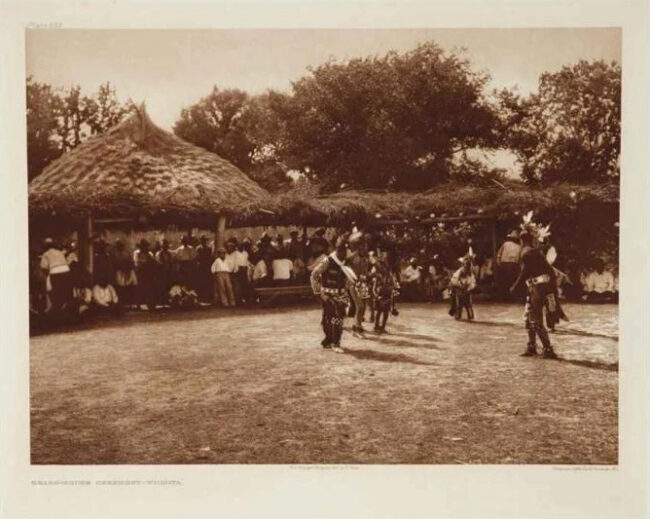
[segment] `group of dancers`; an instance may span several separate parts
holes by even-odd
[[[354,319],[352,330],[355,335],[364,336],[363,321],[369,306],[375,332],[380,334],[385,332],[388,317],[392,313],[396,316],[395,298],[399,291],[399,282],[389,264],[387,251],[379,249],[370,251],[367,236],[355,229],[337,238],[334,251],[322,258],[313,269],[311,275],[311,285],[314,293],[322,303],[323,348],[339,353],[344,353],[341,342],[345,317],[350,314]],[[526,298],[524,310],[524,319],[529,341],[522,356],[537,356],[537,338],[541,341],[543,358],[557,359],[543,319],[553,328],[560,319],[567,319],[560,305],[557,287],[557,273],[545,249],[550,228],[541,226],[532,221],[532,212],[525,216],[518,235],[521,246],[519,275],[509,290],[514,294],[525,286]],[[474,254],[470,246],[468,253],[459,259],[460,265],[450,280],[451,303],[449,314],[459,321],[465,311],[469,322],[475,319],[472,294],[477,285],[473,270]]]

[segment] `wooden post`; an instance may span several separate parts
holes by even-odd
[[[218,247],[223,247],[225,239],[226,221],[226,217],[223,215],[219,215],[217,222],[217,228],[215,234],[215,252]]]
[[[91,216],[87,216],[81,223],[78,233],[78,245],[82,258],[82,264],[92,275],[93,271],[93,259],[92,236],[93,229]]]
[[[496,229],[497,223],[496,218],[491,220],[491,227],[493,255],[492,256],[493,262],[492,267],[495,284],[498,282],[497,275],[497,270],[498,272],[497,265],[497,234]]]

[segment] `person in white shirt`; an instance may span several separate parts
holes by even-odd
[[[253,271],[252,278],[253,282],[258,283],[263,280],[264,280],[268,277],[268,273],[267,258],[262,257],[256,264]]]
[[[243,240],[237,247],[233,254],[234,254],[234,273],[236,280],[236,285],[238,289],[238,293],[235,294],[239,296],[238,303],[244,303],[250,298],[249,275],[249,248],[250,242],[247,240]]]
[[[219,299],[222,305],[226,307],[235,306],[235,300],[231,277],[232,275],[232,266],[231,262],[228,262],[226,256],[226,249],[222,247],[217,247],[217,256],[211,267],[212,272],[216,278],[217,291]]]
[[[512,230],[506,237],[504,242],[497,252],[496,263],[496,271],[498,284],[502,297],[506,299],[510,299],[509,288],[518,276],[520,269],[519,264],[521,252],[521,246],[519,242],[519,237],[518,232]]]
[[[92,302],[96,311],[101,312],[108,312],[113,313],[118,310],[118,296],[113,286],[109,284],[107,279],[103,278],[92,288]]]
[[[48,286],[51,287],[50,294],[50,298],[52,305],[51,309],[56,311],[65,309],[72,302],[73,292],[72,279],[68,262],[62,250],[55,245],[52,238],[46,238],[44,245],[45,251],[41,257],[41,268],[46,277]]]
[[[273,280],[276,281],[287,281],[293,278],[293,262],[287,256],[283,250],[279,250],[272,262]]]
[[[582,299],[597,302],[614,301],[615,281],[614,276],[611,271],[605,269],[605,265],[603,260],[599,259],[596,263],[596,270],[591,272],[586,276],[584,288],[585,293]]]
[[[474,320],[474,314],[471,293],[476,287],[476,279],[473,270],[473,264],[471,256],[467,255],[461,259],[463,265],[451,276],[450,285],[452,292],[452,304],[449,313],[457,320],[461,320],[463,308],[466,311],[468,320]]]
[[[230,274],[232,290],[234,295],[235,303],[238,304],[242,300],[241,293],[242,293],[237,273],[238,273],[239,253],[237,249],[237,240],[234,238],[230,238],[225,245],[226,253],[225,260],[228,265]]]
[[[410,283],[415,283],[419,282],[421,275],[420,269],[417,265],[416,259],[412,258],[407,266],[404,271],[404,277],[403,282]]]

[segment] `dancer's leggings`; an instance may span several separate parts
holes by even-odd
[[[335,297],[330,297],[327,301],[323,302],[323,308],[322,325],[325,336],[324,344],[340,345],[347,304],[344,299]]]
[[[544,325],[543,317],[545,301],[546,297],[549,292],[548,284],[540,284],[528,288],[528,296],[526,314],[526,327],[529,339],[528,344],[529,348],[533,348],[536,342],[536,337],[539,337],[544,349],[550,349],[551,345],[548,333]]]

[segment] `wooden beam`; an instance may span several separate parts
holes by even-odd
[[[215,251],[219,247],[223,247],[225,239],[226,221],[226,217],[223,215],[219,215],[217,222],[217,227],[215,233]]]
[[[492,252],[492,268],[494,280],[495,283],[498,283],[497,276],[497,246],[498,248],[497,241],[497,237],[496,226],[497,222],[496,218],[493,218],[491,224]]]
[[[82,257],[81,259],[83,267],[92,274],[93,270],[93,250],[92,243],[93,221],[91,216],[88,216],[80,222],[80,227],[78,231],[78,249]]]
[[[103,218],[101,219],[96,219],[95,218],[94,223],[98,224],[113,223],[122,223],[133,222],[133,219],[129,218]]]

